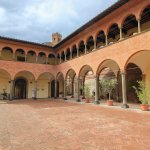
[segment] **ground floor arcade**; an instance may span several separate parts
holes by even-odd
[[[117,79],[117,84],[115,89],[112,93],[111,98],[118,102],[123,103],[123,106],[126,107],[128,102],[139,103],[139,99],[138,99],[133,86],[138,86],[136,81],[144,81],[146,86],[150,87],[150,59],[149,61],[150,51],[140,51],[132,55],[126,62],[124,70],[121,70],[119,66],[115,60],[107,59],[105,61],[101,62],[98,68],[96,74],[95,74],[93,70],[93,66],[85,65],[80,69],[78,75],[73,68],[68,70],[66,74],[59,72],[55,75],[48,72],[41,73],[36,79],[34,74],[30,71],[19,71],[12,79],[11,72],[6,71],[8,70],[0,69],[0,99],[26,99],[35,98],[33,99],[39,98],[43,99],[50,98],[62,98],[66,99],[68,98],[73,98],[80,102],[82,99],[86,98],[85,91],[85,87],[88,85],[90,89],[90,98],[95,100],[95,103],[99,103],[99,100],[108,99],[108,95],[104,94],[101,88],[99,81],[104,78],[113,78]]]

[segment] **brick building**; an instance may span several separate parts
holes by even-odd
[[[121,101],[126,108],[127,102],[132,102],[137,103],[138,101],[136,94],[132,87],[137,80],[144,80],[147,86],[150,86],[150,43],[149,45],[150,37],[150,0],[118,0],[116,3],[98,15],[97,16],[62,40],[62,36],[58,33],[52,34],[52,42],[40,44],[21,40],[3,37],[0,37],[0,92],[1,94],[5,92],[9,94],[11,99],[28,99],[33,97],[38,98],[47,98],[63,96],[65,98],[68,96],[76,98],[79,101],[84,94],[84,86],[86,82],[91,83],[91,87],[95,94],[95,101],[97,102],[102,96],[98,82],[100,78],[114,76],[118,81],[118,85],[112,96],[117,101]]]

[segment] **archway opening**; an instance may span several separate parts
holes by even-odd
[[[31,72],[27,71],[22,71],[18,73],[17,73],[14,78],[15,83],[18,79],[22,79],[22,83],[24,79],[26,82],[26,91],[24,90],[24,94],[23,95],[25,96],[19,97],[18,96],[15,92],[15,88],[14,91],[14,98],[18,99],[31,98],[32,98],[32,94],[33,90],[35,87],[35,78],[33,74]],[[21,86],[21,80],[18,81],[20,86]],[[23,90],[21,91],[19,92],[23,92]],[[25,86],[25,81],[24,84]]]
[[[58,53],[57,58],[57,64],[60,64],[60,55]]]
[[[125,38],[129,37],[138,33],[138,23],[135,16],[133,15],[129,15],[124,21],[122,26],[123,38]]]
[[[146,7],[142,13],[141,18],[141,31],[144,31],[150,29],[150,5]]]
[[[56,59],[54,54],[49,54],[48,59],[48,64],[53,65],[57,64],[56,63]]]
[[[25,51],[22,49],[17,49],[15,53],[15,60],[23,62],[25,62]]]
[[[142,80],[145,84],[146,87],[150,88],[150,61],[149,57],[150,55],[150,51],[142,50],[144,51],[140,51],[132,55],[131,56],[127,62],[125,68],[126,72],[127,86],[127,95],[128,101],[132,102],[133,103],[138,103],[139,101],[139,100],[135,91],[133,88],[133,86],[138,86],[137,81],[141,81]]]
[[[114,79],[117,80],[117,84],[111,95],[111,98],[116,101],[119,102],[123,101],[122,100],[122,84],[120,70],[119,65],[113,60],[109,59],[104,61],[99,65],[97,72],[98,77],[99,81],[103,79],[106,80]],[[99,99],[104,100],[102,99],[106,100],[107,99],[108,101],[108,97],[109,95],[107,94],[105,95],[101,85],[100,86],[100,82],[98,86],[98,91]]]
[[[13,60],[13,50],[9,47],[4,47],[1,52],[1,59],[3,60],[7,60],[8,61]]]
[[[0,99],[9,99],[10,91],[10,82],[11,78],[10,74],[6,71],[2,69],[0,69]]]
[[[34,51],[30,50],[29,52],[28,50],[27,57],[27,62],[32,63],[36,63],[36,53]]]
[[[40,52],[38,56],[38,63],[42,64],[46,64],[46,54],[44,52]]]
[[[138,84],[137,81],[142,81],[142,71],[137,65],[133,63],[129,63],[126,68],[126,73],[127,73],[126,77],[127,85],[126,90],[127,88],[127,98],[128,102],[132,102],[137,103],[139,102],[139,100],[136,93],[134,88],[133,87],[133,86],[137,88],[138,88]]]
[[[62,73],[58,73],[57,78],[56,77],[58,84],[57,82],[58,94],[57,92],[58,97],[62,98],[64,94],[64,77]]]
[[[101,48],[105,46],[106,44],[106,37],[104,31],[100,31],[97,36],[96,41],[96,46],[97,48]]]
[[[54,76],[47,72],[45,73],[43,73],[38,77],[37,82],[37,98],[44,99],[51,97],[51,84],[50,84],[53,79],[54,81]]]
[[[79,56],[86,54],[85,53],[85,46],[84,41],[81,41],[79,45]]]
[[[14,93],[14,98],[17,99],[26,99],[27,97],[27,80],[23,78],[18,78],[15,80]]]
[[[62,63],[65,62],[65,55],[64,50],[61,54],[61,61]]]
[[[94,40],[93,36],[90,36],[87,41],[87,53],[89,53],[94,50]]]
[[[66,76],[66,96],[68,96],[72,98],[74,97],[74,95],[76,87],[74,86],[76,86],[75,83],[75,78],[76,74],[74,70],[72,69],[70,70],[69,70]]]
[[[68,48],[66,52],[66,60],[70,60],[71,58],[70,48]]]
[[[90,88],[89,89],[90,97],[90,99],[94,98],[95,94],[94,96],[95,92],[95,84],[94,75],[93,71],[91,67],[86,65],[87,66],[85,66],[80,70],[79,77],[79,81],[80,93],[80,97],[81,95],[83,100],[84,99],[86,98],[86,87]]]
[[[72,49],[72,58],[76,58],[77,56],[77,48],[75,44]]]
[[[117,24],[113,24],[109,29],[108,34],[108,44],[110,45],[116,42],[120,39],[120,30]]]

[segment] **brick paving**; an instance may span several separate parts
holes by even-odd
[[[28,100],[24,101],[18,101],[8,102],[0,101],[0,150],[150,150],[150,112],[144,112],[131,110],[115,109],[110,107],[106,107],[98,106],[91,104],[81,104],[59,101],[40,100],[36,101],[31,101]]]

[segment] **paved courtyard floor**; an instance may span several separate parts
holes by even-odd
[[[93,104],[81,104],[59,101],[40,100],[36,101],[31,101],[27,100],[25,101],[16,101],[10,102],[0,101],[0,150],[150,150],[150,112],[143,112],[139,110],[132,110],[116,109],[108,107],[97,106]]]

